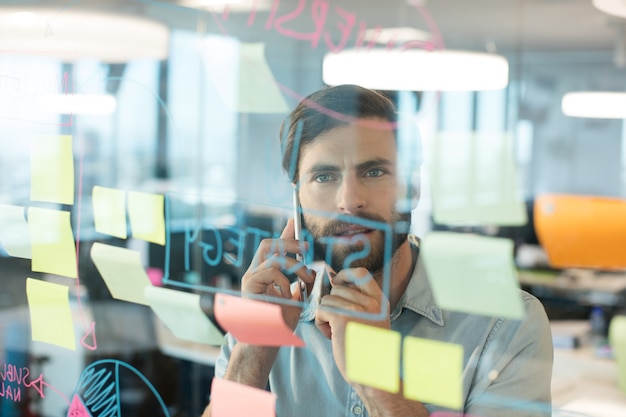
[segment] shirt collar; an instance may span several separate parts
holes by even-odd
[[[405,308],[423,316],[439,326],[444,326],[443,312],[436,304],[421,257],[418,257],[413,273],[407,287],[392,312],[390,317],[391,321],[395,320]],[[317,272],[316,279],[309,300],[300,317],[304,321],[310,321],[314,320],[316,310],[320,303],[324,270],[324,262],[315,262],[307,266]],[[419,239],[413,235],[409,235],[409,241],[413,250],[419,251]]]

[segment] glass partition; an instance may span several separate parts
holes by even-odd
[[[623,260],[555,262],[554,229],[536,227],[539,196],[570,195],[617,206],[592,205],[588,212],[567,211],[571,228],[604,216],[602,227],[588,227],[599,235],[567,235],[568,245],[579,247],[593,237],[607,247],[621,245],[621,206],[624,195],[624,109],[601,100],[571,116],[562,105],[565,94],[577,92],[624,93],[624,20],[587,0],[556,2],[525,0],[345,0],[146,0],[66,3],[0,1],[0,377],[0,416],[131,415],[198,416],[210,402],[216,362],[227,326],[216,317],[217,296],[241,297],[241,281],[263,239],[278,238],[294,212],[294,185],[282,168],[280,129],[294,107],[313,92],[333,84],[357,84],[383,92],[397,107],[397,142],[402,173],[420,192],[407,198],[412,216],[408,231],[423,240],[430,235],[494,240],[504,250],[478,254],[479,269],[467,272],[488,301],[501,295],[479,277],[493,272],[507,275],[507,289],[523,289],[538,297],[552,322],[574,318],[584,325],[592,311],[601,312],[603,327],[588,355],[589,367],[597,366],[606,391],[585,393],[563,369],[575,358],[557,356],[552,384],[553,403],[532,404],[537,409],[599,417],[593,407],[626,407],[626,397],[618,390],[616,368],[607,337],[609,320],[624,309]],[[385,235],[385,261],[390,262],[392,229],[389,224],[362,220],[360,225]],[[444,307],[475,315],[517,317],[512,311],[467,311],[466,303]],[[363,321],[390,314],[383,308],[372,315],[339,309],[338,313]],[[258,298],[281,306],[308,307],[306,303],[271,296]],[[380,285],[386,298],[391,294],[391,271],[386,269]],[[456,408],[435,398],[432,410]],[[339,213],[323,212],[321,216],[333,220]]]

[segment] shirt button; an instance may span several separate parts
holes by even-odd
[[[362,408],[360,406],[356,406],[354,409],[354,413],[358,415],[361,415],[362,413]]]

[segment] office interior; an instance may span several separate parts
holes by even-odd
[[[129,249],[138,259],[153,285],[197,295],[208,316],[215,293],[237,294],[239,280],[251,260],[260,239],[278,234],[292,213],[292,188],[280,165],[279,127],[288,113],[303,97],[338,80],[384,90],[419,134],[420,145],[409,157],[421,181],[420,201],[412,213],[412,233],[422,238],[433,232],[451,232],[511,240],[517,285],[542,300],[553,326],[555,353],[552,388],[554,416],[626,416],[626,334],[610,334],[610,325],[626,311],[625,216],[620,212],[626,196],[626,7],[618,0],[391,0],[224,0],[0,1],[0,207],[5,210],[0,218],[0,354],[3,388],[0,398],[0,416],[66,416],[79,381],[88,367],[101,363],[117,365],[122,415],[198,416],[208,402],[218,346],[178,338],[147,304],[117,298],[93,261],[93,245]],[[164,196],[160,212],[166,223],[165,242],[124,231],[120,234],[97,230],[94,188],[138,196]],[[498,221],[438,218],[435,187],[453,179],[446,172],[495,188],[513,202]],[[66,288],[76,338],[70,347],[34,339],[27,284],[46,282]],[[49,272],[27,249],[34,234],[31,216],[41,210],[68,213],[75,250],[75,275]],[[63,200],[41,198],[57,186],[40,175],[54,158],[37,150],[40,138],[70,137],[71,164],[72,195]],[[421,55],[448,53],[497,60],[495,68],[456,63],[427,73],[421,67],[440,64]],[[430,172],[429,158],[446,137],[471,143],[476,147],[448,149],[452,171]],[[45,394],[8,378],[21,370],[46,381]],[[573,93],[600,93],[573,102],[587,107],[568,108],[566,96]],[[566,213],[559,222],[545,218],[555,206]],[[124,217],[127,224],[155,214],[138,212]],[[367,62],[351,67],[348,52],[355,52]],[[27,226],[7,214],[6,207],[17,208]],[[503,168],[507,175],[481,170],[481,164]],[[388,63],[399,56],[402,76]],[[460,181],[447,188],[465,196]],[[508,210],[517,210],[516,221],[507,221]],[[331,66],[330,59],[341,57],[340,65]],[[45,331],[58,324],[39,324]],[[621,365],[615,351],[623,350]]]

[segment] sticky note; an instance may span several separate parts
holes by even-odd
[[[524,225],[527,221],[526,211],[522,193],[517,180],[517,173],[512,136],[503,132],[442,132],[434,141],[433,150],[427,157],[427,166],[429,170],[434,219],[436,223],[449,225],[458,224],[485,225]]]
[[[460,409],[462,405],[462,382],[461,378],[463,367],[463,349],[461,345],[407,336],[403,342],[403,393],[405,398],[438,405],[454,409]]]
[[[165,244],[164,195],[136,192],[129,192],[128,197],[128,209],[132,234],[133,237],[161,245]]]
[[[95,231],[123,239],[127,239],[126,214],[126,195],[124,191],[105,187],[95,186],[92,193],[92,201],[94,216]]]
[[[393,393],[397,393],[399,389],[400,356],[402,335],[398,332],[367,325],[356,322],[349,322],[346,327],[345,340],[346,370],[347,376],[350,381],[369,386]]]
[[[252,387],[216,377],[214,377],[211,386],[211,417],[239,417],[244,416],[267,417],[275,417],[276,413],[275,409],[276,399],[276,395],[268,391],[261,389]]]
[[[548,257],[550,264],[556,268],[570,268],[574,267],[610,270],[622,270],[626,268],[626,200],[621,198],[583,195],[553,194],[542,194],[535,197],[534,210],[534,225],[539,240]]]
[[[71,205],[74,201],[74,165],[71,135],[41,135],[32,138],[31,151],[31,191],[30,196],[32,200]]]
[[[286,113],[290,110],[283,96],[265,57],[265,43],[246,43],[215,37],[209,37],[203,42],[202,51],[203,63],[219,95],[229,110],[244,113]]]
[[[32,340],[44,342],[74,350],[76,346],[73,320],[69,302],[69,287],[62,285],[43,281],[31,278],[27,278],[26,283],[26,290],[30,314],[32,334]]]
[[[31,207],[28,210],[28,220],[29,232],[32,248],[32,271],[51,273],[73,278],[77,278],[76,247],[70,221],[70,212]]]
[[[513,242],[508,239],[447,232],[431,232],[423,238],[421,252],[423,261],[436,302],[441,308],[483,315],[521,319],[525,314],[513,259]]]
[[[265,58],[265,44],[261,43],[242,43],[240,47],[238,102],[238,111],[246,113],[284,113],[288,112],[288,106],[281,93],[277,83],[269,66]]]
[[[626,395],[626,315],[622,314],[615,314],[610,321],[608,331],[608,338],[613,355],[613,359],[617,365],[617,380],[619,388]]]
[[[139,252],[125,248],[113,246],[96,242],[92,245],[91,252],[91,257],[95,265],[112,295],[116,299],[147,305],[149,304],[144,294],[145,288],[152,285],[143,266],[142,265]]]
[[[24,207],[20,206],[4,205],[0,204],[0,244],[6,251],[9,256],[29,259],[32,257],[30,235],[28,225],[24,216]]]
[[[223,335],[212,323],[201,309],[200,302],[200,295],[191,293],[159,287],[151,287],[145,287],[145,296],[150,306],[159,319],[170,329],[175,336],[181,339],[201,343],[215,345],[219,345],[223,343]]]
[[[299,337],[294,334],[284,321],[280,305],[218,293],[215,297],[215,317],[220,326],[230,333],[240,342],[268,346],[281,346],[286,345],[302,347],[304,343]]]

